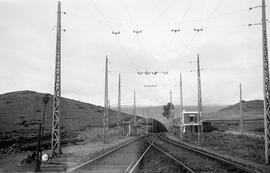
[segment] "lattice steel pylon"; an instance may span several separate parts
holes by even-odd
[[[198,86],[198,143],[200,143],[200,133],[204,134],[203,133],[203,127],[202,120],[203,122],[202,108],[201,87],[201,82],[200,71],[201,71],[200,67],[200,63],[199,54],[197,56],[197,78],[198,82],[197,80]]]
[[[118,106],[117,119],[118,133],[118,137],[121,138],[121,134],[122,136],[120,129],[120,122],[121,108],[121,75],[119,74],[118,89]]]
[[[170,124],[171,128],[170,126],[171,129],[169,130],[173,131],[173,122],[174,114],[173,109],[172,105],[173,107],[172,98],[172,92],[170,89],[170,104],[171,102],[169,110],[169,116],[171,120],[170,119],[171,126]]]
[[[242,136],[243,134],[243,111],[242,102],[243,104],[242,97],[242,87],[240,82],[240,99],[239,103],[240,109],[240,132]]]
[[[179,108],[180,112],[179,117],[180,130],[179,135],[180,135],[180,139],[182,139],[183,135],[183,131],[182,127],[183,123],[183,99],[182,84],[182,75],[180,72],[180,110]]]
[[[52,132],[51,151],[51,155],[53,156],[60,157],[61,151],[61,136],[60,127],[61,129],[60,120],[60,109],[61,89],[61,3],[62,2],[58,1],[57,20],[57,25],[56,44],[56,55],[55,74],[54,92],[53,109],[52,128]]]
[[[137,135],[137,128],[136,115],[136,93],[134,90],[134,101],[133,114],[134,120],[133,118],[134,126],[134,135]]]
[[[269,74],[269,70],[268,53],[267,36],[266,17],[265,4],[265,0],[262,0],[262,31],[263,51],[263,80],[264,100],[264,118],[265,138],[265,161],[268,165],[269,164],[270,148],[270,97]]]
[[[108,58],[106,55],[106,59],[105,74],[105,88],[104,103],[104,107],[103,124],[103,136],[104,144],[108,143],[108,100],[109,102],[108,97]]]

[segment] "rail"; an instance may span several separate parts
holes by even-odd
[[[251,169],[247,167],[242,165],[242,164],[235,162],[232,161],[218,156],[203,150],[187,145],[180,142],[175,141],[166,137],[159,135],[158,136],[158,137],[174,145],[178,146],[182,148],[184,148],[195,153],[198,153],[209,158],[220,161],[221,162],[231,165],[236,168],[247,172],[250,173],[260,173],[259,171],[252,169]]]
[[[89,164],[93,162],[103,158],[120,149],[125,147],[130,144],[143,138],[144,136],[140,137],[139,137],[126,143],[124,143],[124,144],[112,149],[105,153],[92,159],[85,162],[75,167],[69,169],[65,172],[72,172],[87,164]]]
[[[154,144],[155,141],[159,135],[156,135],[153,141],[151,143],[147,138],[146,136],[146,141],[150,144],[148,148],[146,150],[134,165],[131,169],[129,169],[128,173],[133,173],[136,169],[139,164],[143,158],[144,156],[151,147],[155,147],[156,149],[160,151],[164,154],[166,155],[177,163],[181,166],[181,168],[185,170],[185,172],[191,173],[195,173],[195,171],[194,171],[182,162],[177,159],[171,155],[167,152],[160,148]]]

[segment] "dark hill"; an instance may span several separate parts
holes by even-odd
[[[253,100],[249,101],[243,101],[242,105],[243,111],[244,112],[252,112],[263,113],[263,100]],[[238,107],[240,107],[239,103],[232,105],[225,108],[219,110],[218,112],[225,111],[231,111],[237,113],[239,113],[240,108]]]
[[[0,140],[7,140],[16,139],[19,137],[31,137],[36,136],[37,132],[38,124],[41,119],[43,111],[43,101],[44,93],[39,93],[31,91],[19,91],[17,92],[13,92],[0,95],[0,120],[1,124],[0,129]],[[64,135],[69,135],[71,136],[79,131],[84,129],[88,127],[102,127],[103,115],[103,107],[74,100],[66,98],[61,98],[61,104],[60,104],[62,131]],[[46,110],[45,131],[47,134],[51,134],[52,114],[52,105],[53,97],[51,96]],[[116,111],[110,110],[110,123],[112,124],[116,122]],[[121,118],[127,118],[131,116],[127,114],[122,114]]]
[[[209,113],[205,115],[206,119],[213,120],[228,120],[239,119],[240,117],[240,109],[239,102],[235,104],[221,109],[218,111],[213,113]],[[252,100],[248,101],[243,101],[242,107],[243,106],[244,119],[262,119],[263,117],[263,100]]]

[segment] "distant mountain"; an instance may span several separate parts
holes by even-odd
[[[15,139],[19,137],[31,137],[36,136],[38,127],[38,123],[40,122],[43,112],[44,105],[43,102],[44,93],[39,93],[32,91],[18,91],[0,95],[0,140],[9,139]],[[60,120],[61,122],[61,128],[64,135],[70,135],[75,134],[79,131],[84,129],[88,127],[102,127],[103,123],[103,107],[66,98],[61,98],[61,102],[60,106],[61,116]],[[52,106],[53,96],[50,97],[46,111],[45,132],[49,134],[51,133],[52,115]],[[110,123],[115,123],[117,114],[116,115],[116,111],[110,110]],[[122,114],[121,118],[128,118],[131,116],[126,114]]]
[[[147,114],[149,108],[149,112],[153,114],[158,114],[162,115],[163,109],[163,105],[159,105],[161,106],[140,106],[136,107],[136,111],[137,115]],[[224,108],[224,105],[203,105],[203,110],[205,113],[209,113],[216,112],[221,109]],[[130,114],[134,113],[133,112],[133,106],[122,106],[121,111]],[[184,106],[184,110],[187,111],[197,111],[197,104],[196,106],[192,105],[186,105],[188,106]],[[180,109],[179,105],[174,105],[174,114],[179,115],[179,111]],[[115,107],[111,109],[117,110],[117,107]]]
[[[239,119],[240,115],[239,114],[239,103],[235,103],[235,104],[229,106],[215,105],[203,105],[203,114],[205,119],[210,120],[228,120]],[[252,100],[248,101],[243,101],[243,105],[244,119],[262,119],[263,117],[263,101],[261,100]],[[162,117],[163,108],[162,104],[161,106],[139,107],[136,108],[136,111],[137,115],[142,115],[149,117],[160,118],[163,123],[168,123],[166,119]],[[122,109],[123,112],[130,114],[132,114],[133,110],[133,106],[124,106]],[[184,106],[185,111],[197,111],[197,105],[193,106],[191,105],[187,105],[189,106]],[[174,111],[175,118],[177,118],[179,114],[179,105],[176,105]],[[117,108],[112,108],[115,109]],[[148,112],[149,109],[149,114]]]

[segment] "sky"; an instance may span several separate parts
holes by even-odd
[[[104,95],[105,57],[109,57],[109,98],[112,106],[116,106],[118,93],[118,75],[121,74],[121,100],[123,105],[133,105],[133,92],[136,91],[136,99],[137,105],[145,106],[156,105],[163,105],[169,102],[169,94],[171,89],[174,104],[179,104],[180,100],[179,77],[181,71],[183,82],[183,97],[184,105],[197,105],[197,89],[196,58],[199,53],[201,67],[202,103],[212,105],[233,104],[239,101],[239,84],[242,83],[243,100],[263,99],[262,46],[261,25],[247,26],[252,23],[261,23],[261,8],[249,9],[251,7],[261,5],[261,0],[109,0],[61,0],[62,10],[67,13],[62,15],[62,28],[67,31],[62,33],[62,72],[62,96],[73,99],[103,106]],[[22,90],[30,90],[53,94],[55,61],[57,0],[0,0],[0,55],[1,59],[0,68],[0,94],[10,92]],[[146,75],[136,73],[144,71],[168,72],[168,74]],[[266,0],[267,19],[270,19],[270,1]],[[202,32],[195,32],[193,28],[203,28]],[[133,30],[141,30],[143,33],[135,34]],[[116,32],[120,31],[120,35],[113,35],[112,31]],[[171,29],[181,29],[175,33]],[[145,85],[153,85],[157,87],[145,87]],[[269,26],[267,30],[269,36]]]

